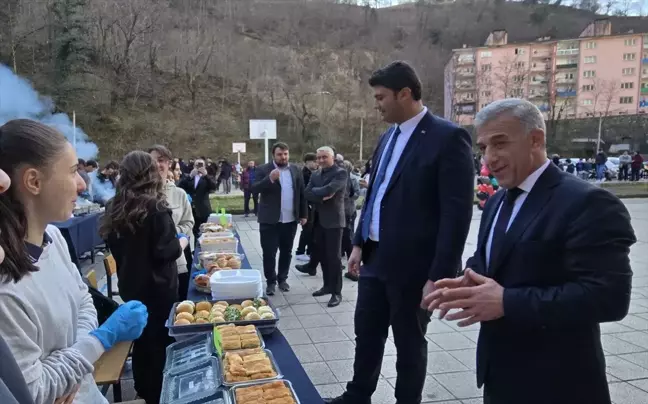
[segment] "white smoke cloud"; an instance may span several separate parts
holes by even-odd
[[[48,97],[40,96],[28,81],[16,75],[6,66],[0,63],[0,126],[10,120],[17,119],[29,119],[36,120],[53,127],[65,135],[70,142],[74,145],[74,132],[72,122],[67,114],[61,113],[51,113],[54,109],[53,101]],[[98,153],[98,146],[90,141],[86,133],[77,126],[76,131],[76,151],[79,158],[90,159],[96,157]]]

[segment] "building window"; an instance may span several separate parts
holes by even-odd
[[[568,79],[573,79],[574,77],[574,73],[565,73],[565,74],[564,78],[570,80]]]
[[[624,53],[623,56],[623,60],[626,61],[632,61],[636,60],[636,53]]]
[[[481,91],[481,97],[489,97],[491,96],[491,92],[489,91]]]
[[[492,52],[490,51],[481,51],[480,53],[480,57],[485,58],[492,57]]]
[[[490,104],[488,103],[482,103],[481,105],[481,109],[482,109],[488,106]]]
[[[472,93],[466,93],[466,99],[471,100],[475,99],[474,98],[474,94]]]
[[[522,83],[524,80],[524,76],[522,75],[516,75],[513,77],[513,81],[516,83]]]
[[[593,100],[589,99],[586,99],[582,100],[582,105],[585,106],[589,106],[593,104]]]
[[[633,97],[627,96],[625,97],[620,97],[620,99],[619,103],[622,104],[632,104],[633,102]]]
[[[525,65],[525,62],[516,62],[515,65],[516,68],[519,69],[524,69]]]
[[[630,39],[625,39],[624,41],[624,45],[627,46],[635,46],[637,44],[637,40],[636,38],[632,38]]]
[[[594,91],[594,85],[592,84],[587,84],[582,86],[582,91],[586,92],[593,91]]]
[[[511,94],[513,96],[519,97],[523,96],[523,89],[517,88],[516,89],[512,89]]]
[[[583,77],[585,78],[589,78],[596,77],[596,72],[593,70],[588,70],[583,72]]]
[[[627,76],[634,75],[635,73],[635,68],[623,68],[622,71],[622,75]]]
[[[526,50],[523,48],[515,48],[515,54],[518,55],[524,55]]]
[[[481,66],[481,71],[483,72],[487,72],[491,71],[491,64],[485,64]]]
[[[596,42],[592,41],[590,41],[585,43],[585,48],[588,49],[596,49]]]
[[[597,59],[596,56],[587,56],[585,57],[584,58],[584,63],[590,64],[595,63]]]
[[[621,83],[621,89],[633,89],[634,87],[634,83],[632,82],[623,82],[625,83]]]

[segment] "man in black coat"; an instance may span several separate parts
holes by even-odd
[[[303,226],[307,221],[307,204],[304,195],[304,183],[302,174],[297,166],[289,163],[289,148],[285,143],[279,142],[272,146],[273,161],[257,167],[255,171],[255,179],[251,187],[251,192],[259,194],[258,218],[263,256],[263,262],[264,272],[267,284],[266,293],[270,296],[274,295],[277,282],[280,289],[285,292],[290,290],[287,280],[292,254],[292,249],[298,221]],[[278,267],[278,274],[275,269],[277,249],[280,253]]]
[[[346,224],[344,204],[344,199],[348,177],[346,170],[334,163],[334,150],[330,147],[326,146],[317,149],[317,160],[320,168],[312,174],[305,192],[306,199],[312,204],[313,210],[315,238],[317,246],[311,253],[311,260],[321,263],[324,283],[322,288],[312,294],[316,297],[332,294],[327,307],[334,307],[340,305],[342,298],[341,294],[342,286],[342,267],[340,254],[343,228]]]
[[[343,396],[327,401],[336,404],[369,404],[378,382],[388,330],[392,328],[398,357],[395,396],[398,404],[417,404],[421,402],[427,364],[427,340],[425,336],[430,314],[421,308],[422,297],[433,287],[434,281],[454,275],[461,269],[461,258],[473,211],[474,183],[474,170],[470,135],[463,129],[430,113],[421,101],[421,83],[413,68],[404,62],[395,62],[375,72],[369,80],[379,110],[385,121],[394,124],[380,137],[372,159],[370,181],[355,237],[353,251],[348,261],[349,272],[360,275],[355,316],[356,345],[353,378]]]
[[[189,176],[181,180],[178,186],[186,191],[192,201],[193,216],[195,220],[194,229],[194,234],[197,238],[199,234],[200,225],[207,221],[212,211],[211,203],[209,197],[210,193],[216,190],[217,186],[214,177],[208,175],[204,160],[198,159],[194,162],[194,167]]]
[[[430,310],[441,309],[441,318],[450,309],[463,309],[445,317],[449,320],[460,320],[459,327],[481,322],[477,351],[477,384],[484,387],[484,404],[610,404],[604,354],[600,338],[600,323],[621,320],[628,313],[632,276],[629,257],[630,246],[636,242],[628,211],[619,199],[607,191],[564,172],[547,159],[544,119],[537,107],[525,100],[505,99],[490,104],[476,115],[477,140],[487,165],[503,189],[488,200],[482,213],[476,253],[469,259],[463,277],[436,282],[436,290],[423,300]]]

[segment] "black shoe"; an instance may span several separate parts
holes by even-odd
[[[311,276],[315,276],[317,272],[316,273],[316,269],[311,268],[309,264],[298,264],[294,266],[299,272],[303,273],[308,274]]]
[[[327,290],[328,289],[322,288],[318,290],[314,292],[313,292],[312,296],[315,297],[317,297],[324,296],[332,293]]]
[[[353,274],[349,272],[348,272],[346,273],[345,273],[344,277],[351,280],[355,282],[358,282],[358,276]]]
[[[284,292],[286,292],[290,291],[290,287],[288,283],[285,281],[280,281],[278,285],[279,289]]]
[[[339,305],[342,301],[342,297],[341,294],[333,294],[330,299],[327,305],[329,307],[335,307]]]
[[[266,295],[268,296],[272,296],[275,294],[276,286],[273,284],[268,284],[266,290]]]

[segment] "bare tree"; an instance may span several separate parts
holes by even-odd
[[[529,75],[529,68],[524,61],[519,60],[514,57],[506,57],[499,61],[497,65],[492,71],[491,78],[493,85],[506,97],[521,97],[525,96],[525,91],[527,82]]]

